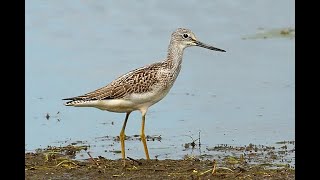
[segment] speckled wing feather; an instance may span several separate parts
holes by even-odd
[[[128,95],[132,93],[142,93],[150,91],[153,85],[159,82],[156,76],[159,71],[158,70],[164,66],[164,63],[155,63],[150,65],[139,68],[129,72],[121,76],[106,86],[98,89],[87,94],[75,97],[63,99],[64,100],[68,100],[75,101],[80,100],[87,101],[94,100],[115,99],[119,99],[124,98]]]

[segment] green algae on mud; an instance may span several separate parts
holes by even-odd
[[[294,168],[295,166],[294,161],[295,163],[295,152],[294,141],[280,141],[282,142],[277,142],[273,145],[265,146],[267,145],[258,145],[250,144],[246,146],[241,146],[219,145],[212,148],[207,148],[208,151],[214,151],[215,156],[219,156],[222,155],[226,157],[233,157],[237,159],[242,159],[246,158],[249,163],[254,164],[258,164],[270,167],[270,168],[283,167],[289,167]]]
[[[81,146],[79,147],[71,145],[64,147],[50,147],[50,149],[38,150],[35,152],[25,154],[25,175],[26,179],[93,179],[110,179],[110,178],[125,179],[218,179],[295,179],[295,171],[294,167],[283,163],[279,163],[280,159],[275,159],[271,160],[260,155],[248,155],[252,152],[259,153],[265,149],[265,154],[278,154],[279,148],[275,147],[249,144],[248,146],[234,147],[226,145],[220,145],[208,150],[216,152],[220,152],[219,157],[215,156],[209,156],[215,158],[204,160],[194,156],[186,156],[181,160],[172,160],[168,159],[162,160],[154,159],[149,161],[141,159],[135,160],[129,157],[126,161],[126,167],[123,167],[123,160],[111,160],[100,156],[93,158],[88,152],[88,159],[82,160],[74,160],[74,156],[68,156],[66,152],[73,152],[86,151],[87,147]],[[234,153],[236,151],[247,152],[247,155]],[[48,157],[48,151],[53,152]],[[284,154],[282,156],[286,156],[290,153]],[[294,153],[294,148],[290,150]]]

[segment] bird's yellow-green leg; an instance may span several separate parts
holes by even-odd
[[[142,122],[141,135],[140,133],[141,140],[143,144],[146,157],[147,160],[151,160],[150,159],[147,146],[146,141],[146,139],[144,131],[145,123],[145,119],[146,111],[142,111]]]
[[[125,167],[125,141],[124,143],[125,139],[125,130],[128,118],[131,112],[127,112],[125,120],[123,124],[122,130],[121,130],[120,134],[121,150],[122,157],[124,164]]]

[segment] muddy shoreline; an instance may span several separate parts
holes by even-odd
[[[31,152],[25,153],[25,179],[109,179],[113,178],[118,179],[295,179],[294,155],[295,151],[294,145],[294,141],[282,141],[277,143],[278,147],[250,144],[245,146],[237,147],[226,145],[221,145],[206,149],[217,156],[210,155],[194,156],[186,156],[181,160],[166,159],[162,160],[152,159],[148,161],[143,159],[135,159],[127,157],[125,167],[122,160],[112,160],[101,156],[93,158],[87,150],[88,146],[78,145],[70,145],[63,147],[50,147],[43,149],[39,149],[35,152]],[[75,155],[80,152],[86,152],[88,158],[80,160],[75,160]]]

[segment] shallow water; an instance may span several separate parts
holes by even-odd
[[[202,147],[212,147],[218,144],[244,145],[249,143],[270,145],[282,140],[294,140],[295,97],[295,38],[242,39],[255,34],[261,29],[294,28],[294,2],[289,0],[280,1],[270,0],[252,1],[246,0],[240,1],[183,1],[97,1],[41,1],[31,0],[26,2],[26,86],[25,147],[27,152],[50,145],[60,145],[78,141],[82,141],[90,146],[91,156],[101,155],[112,159],[121,158],[120,154],[109,153],[110,150],[120,150],[120,144],[111,140],[106,140],[100,137],[119,135],[125,114],[111,113],[92,108],[84,108],[64,107],[62,98],[80,95],[104,86],[120,75],[132,69],[161,60],[166,56],[166,51],[171,33],[178,27],[190,28],[196,35],[199,40],[227,51],[226,53],[216,52],[196,47],[186,49],[181,72],[171,91],[162,101],[151,107],[147,115],[146,135],[161,135],[162,141],[148,141],[150,157],[181,159],[182,155],[199,152],[184,151],[184,144],[197,139],[200,130]],[[140,112],[133,112],[130,117],[126,130],[127,135],[140,134],[141,118]],[[138,141],[126,141],[127,156],[144,159],[143,145]]]

